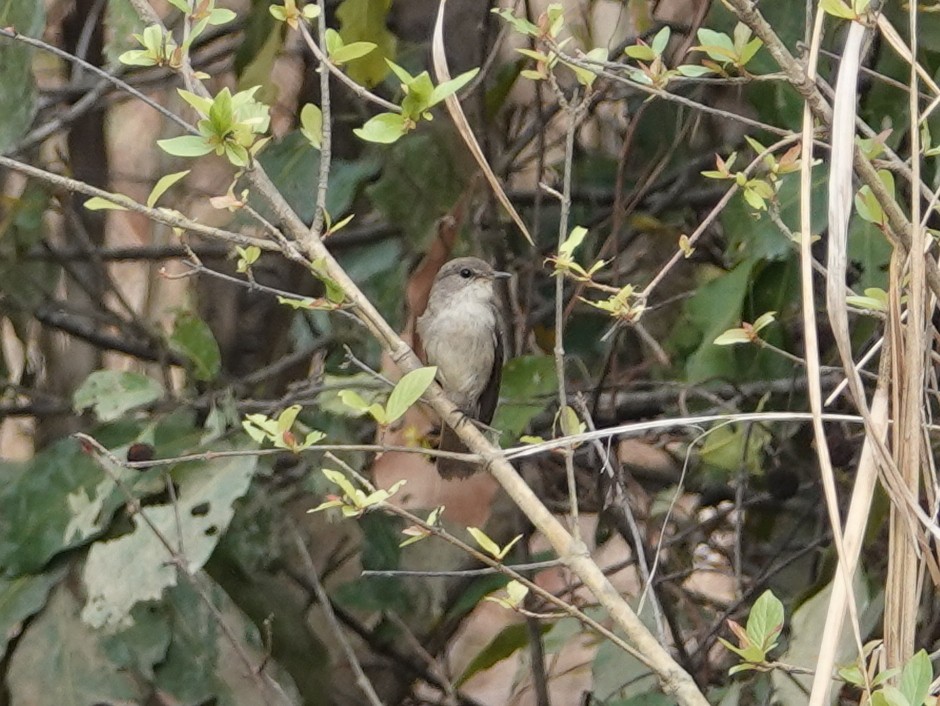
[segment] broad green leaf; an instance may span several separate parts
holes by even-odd
[[[921,649],[904,665],[900,681],[898,685],[900,691],[912,706],[922,706],[929,693],[930,686],[933,680],[933,669],[930,659],[925,650]]]
[[[650,46],[645,44],[636,44],[625,48],[624,52],[628,57],[647,62],[651,62],[656,58],[656,54]]]
[[[165,659],[156,665],[153,688],[172,704],[217,704],[221,706],[257,706],[267,700],[272,691],[261,692],[258,688],[259,682],[237,665],[243,665],[245,656],[255,665],[264,664],[269,651],[257,627],[239,608],[220,585],[211,581],[204,581],[201,594],[188,581],[181,581],[178,585],[167,590],[164,599],[171,632],[171,640]],[[285,695],[278,703],[303,704],[292,681],[274,659],[265,664],[265,681],[272,678]],[[289,603],[282,610],[277,598],[271,597],[270,605],[279,605],[275,621],[283,619]],[[317,670],[318,666],[310,662],[316,659],[307,651],[307,671]],[[229,634],[237,637],[234,645],[229,638]],[[319,659],[329,662],[325,652]],[[323,678],[328,680],[331,674],[327,673]],[[228,627],[224,631],[220,624]]]
[[[213,147],[204,137],[193,135],[185,135],[180,137],[158,140],[157,142],[158,146],[170,155],[185,157],[196,157],[205,155],[213,151]]]
[[[433,381],[437,371],[437,367],[431,366],[409,372],[399,380],[389,397],[386,407],[386,423],[392,423],[401,417],[421,396],[426,391]]]
[[[186,170],[166,175],[158,180],[147,199],[147,206],[152,208],[163,194],[173,185],[189,174],[190,170]]]
[[[344,64],[367,55],[377,48],[377,45],[371,42],[354,42],[344,45],[336,49],[330,56],[331,60],[338,65]]]
[[[784,622],[784,612],[783,605],[770,590],[766,590],[755,602],[749,613],[747,624],[747,633],[754,644],[759,645],[764,653],[768,652],[776,645],[776,641],[783,628]]]
[[[100,210],[113,210],[124,211],[128,210],[126,207],[101,197],[92,197],[85,201],[83,205],[87,210],[95,211]]]
[[[90,454],[82,452],[79,445],[72,439],[64,439],[37,453],[29,462],[17,464],[3,463],[0,467],[6,480],[0,490],[0,574],[10,576],[39,571],[53,556],[66,549],[86,543],[88,539],[101,531],[120,501],[108,502],[95,486],[103,482],[104,473]],[[73,518],[81,499],[95,513],[90,521],[81,522],[83,528],[77,533]]]
[[[20,139],[30,127],[36,111],[36,92],[33,69],[35,50],[21,42],[5,39],[0,42],[0,105],[3,109],[0,125],[0,154],[4,153]],[[11,27],[21,34],[31,37],[42,37],[45,20],[45,3],[27,0],[14,0],[0,3],[0,27]]]
[[[670,27],[667,25],[657,32],[657,33],[653,38],[650,45],[656,56],[661,56],[666,48],[670,37],[671,32]]]
[[[852,8],[848,7],[842,0],[820,0],[819,7],[826,13],[839,18],[846,19],[854,19],[856,15]]]
[[[290,429],[293,425],[298,415],[302,408],[300,404],[296,404],[288,407],[280,413],[277,419],[277,431],[282,433]]]
[[[257,457],[245,455],[220,458],[209,462],[189,462],[173,469],[173,479],[177,489],[177,506],[165,504],[148,505],[142,511],[148,519],[173,546],[184,546],[188,572],[195,573],[205,564],[234,515],[234,504],[247,490],[258,462]],[[169,561],[167,550],[150,526],[138,515],[134,515],[134,530],[113,540],[96,542],[90,550],[83,571],[83,580],[88,594],[81,618],[95,628],[127,625],[132,608],[139,602],[159,600],[165,589],[177,583],[178,571]],[[134,576],[132,581],[115,581],[116,576]]]
[[[384,144],[390,144],[398,140],[406,131],[405,117],[395,113],[382,113],[373,117],[364,124],[362,128],[353,129],[354,134],[366,141]]]
[[[37,574],[26,574],[10,579],[0,578],[0,657],[5,656],[8,643],[17,635],[27,619],[43,608],[52,589],[65,575],[66,567],[62,566],[57,569]]]
[[[100,370],[90,374],[73,394],[73,403],[77,412],[92,408],[99,421],[108,421],[118,419],[133,409],[160,399],[164,393],[162,385],[153,379],[137,373],[112,370]]]
[[[916,706],[908,701],[900,690],[890,685],[886,685],[872,694],[872,697],[870,702],[872,706]]]
[[[472,658],[470,662],[454,683],[454,687],[459,687],[475,675],[486,670],[507,659],[520,650],[528,646],[529,642],[529,629],[525,623],[518,623],[504,628],[478,653]],[[550,625],[543,624],[539,627],[543,632],[549,629]]]
[[[223,8],[215,8],[210,12],[208,19],[209,24],[215,26],[225,24],[236,19],[237,15],[234,11]]]
[[[208,326],[203,320],[193,313],[188,311],[182,311],[177,314],[169,341],[172,348],[186,356],[193,364],[193,373],[197,380],[209,380],[213,378],[219,373],[221,366],[221,356],[218,344]]]
[[[368,42],[376,45],[376,49],[349,64],[346,69],[347,74],[356,82],[370,87],[379,84],[388,73],[388,67],[384,60],[396,58],[397,39],[387,26],[388,15],[392,0],[343,0],[336,9],[336,15],[340,23],[340,35],[347,45],[357,42]]]
[[[75,591],[61,584],[51,595],[46,607],[28,626],[11,655],[5,681],[11,703],[35,706],[61,706],[65,704],[142,703],[146,698],[143,686],[131,672],[121,668],[109,659],[102,643],[106,636],[82,623]],[[132,580],[116,580],[116,576],[109,576],[112,584],[133,584]],[[127,579],[136,574],[139,567],[135,566],[120,578]]]

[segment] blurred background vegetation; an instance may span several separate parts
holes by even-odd
[[[212,458],[205,453],[254,449],[240,420],[301,404],[300,426],[323,431],[329,444],[420,443],[430,426],[417,414],[389,431],[342,403],[337,391],[353,388],[370,401],[386,388],[369,370],[395,374],[375,341],[350,316],[283,305],[272,292],[318,298],[323,286],[308,270],[267,251],[245,271],[230,243],[176,232],[136,212],[83,209],[86,196],[10,169],[0,172],[0,685],[0,705],[366,703],[324,610],[322,588],[383,704],[669,704],[649,670],[569,617],[532,619],[481,599],[507,584],[500,574],[380,576],[361,571],[476,569],[480,565],[436,539],[401,548],[403,519],[374,511],[352,520],[308,511],[336,491],[319,469],[340,467],[317,451]],[[448,0],[444,39],[452,75],[482,67],[459,97],[484,153],[534,237],[533,248],[506,218],[444,110],[388,146],[366,142],[354,134],[377,110],[332,78],[332,158],[327,208],[333,222],[354,215],[326,244],[395,329],[408,331],[437,266],[450,255],[476,254],[515,274],[505,293],[513,348],[494,425],[504,446],[557,434],[553,257],[557,250],[559,201],[541,185],[562,189],[566,116],[557,93],[588,102],[574,139],[570,224],[588,229],[577,262],[608,261],[595,279],[610,286],[645,288],[681,246],[685,254],[650,291],[640,325],[612,325],[582,283],[565,281],[565,380],[572,405],[598,428],[695,415],[807,410],[799,297],[799,175],[781,167],[801,128],[803,102],[760,42],[744,63],[696,47],[736,37],[737,18],[721,3],[708,0],[568,0],[564,5],[568,53],[603,48],[627,79],[598,76],[587,93],[572,71],[558,70],[558,88],[523,75],[534,62],[513,49],[530,45],[484,1]],[[582,530],[596,559],[634,604],[650,583],[641,614],[714,704],[805,703],[805,678],[777,672],[730,678],[734,657],[716,642],[767,587],[783,600],[793,624],[781,646],[782,662],[810,667],[835,565],[809,424],[799,421],[728,424],[710,432],[682,425],[613,438],[604,445],[622,476],[606,482],[598,449],[586,443],[575,451]],[[155,147],[180,131],[156,111],[48,46],[108,70],[173,112],[192,118],[172,66],[126,66],[117,61],[145,26],[128,0],[10,0],[0,4],[0,25],[47,43],[47,49],[0,36],[0,154],[144,202],[163,175],[191,168],[158,202],[202,223],[265,238],[256,219],[209,204],[228,191],[236,170],[220,156],[185,161]],[[320,154],[300,132],[300,107],[321,102],[318,64],[297,33],[270,14],[270,0],[219,0],[235,19],[206,29],[190,49],[211,93],[260,86],[256,98],[270,106],[272,140],[257,157],[277,187],[305,222],[314,220]],[[443,484],[423,456],[337,450],[340,460],[384,488],[408,478],[396,501],[420,513],[445,504],[444,526],[466,538],[465,525],[483,526],[500,544],[523,533],[507,563],[550,560],[553,556],[487,476]],[[386,58],[415,74],[430,67],[430,39],[437,3],[429,0],[327,0],[326,21],[347,43],[369,41],[378,48],[344,67],[349,77],[390,101],[401,101],[401,86]],[[887,148],[903,153],[908,143],[907,66],[877,38],[866,50],[858,117]],[[886,289],[891,247],[875,219],[854,218],[850,235],[850,288],[873,299]],[[877,636],[886,566],[886,500],[877,498],[857,590],[863,637]],[[563,458],[543,453],[519,467],[548,507],[563,515],[569,505]],[[815,3],[767,2],[760,9],[791,53],[800,57]],[[670,29],[655,58],[667,67],[714,65],[707,76],[673,75],[659,96],[636,74],[656,63],[641,49]],[[537,574],[546,587],[605,620],[571,576],[556,566]],[[829,425],[832,460],[842,470],[856,463],[861,428]],[[920,60],[932,75],[940,66],[940,14],[921,14]],[[930,649],[940,640],[940,606],[930,591],[922,600],[917,643]],[[772,311],[775,320],[745,345],[714,345],[718,335]],[[195,460],[133,470],[69,437],[87,432],[121,462],[198,455]],[[826,154],[813,172],[813,234],[825,231]],[[818,69],[825,87],[837,66],[843,26],[831,22]],[[879,336],[879,319],[862,303],[852,325],[859,352]],[[755,181],[723,201],[736,177],[722,178],[718,154],[733,174],[784,138],[749,174]],[[194,572],[186,581],[138,510],[143,506]],[[152,5],[179,38],[184,15],[167,2]],[[546,8],[533,0],[511,8],[536,23]],[[833,343],[822,326],[822,363],[838,364]],[[904,28],[906,12],[890,2],[884,12]],[[268,219],[275,215],[251,192],[247,201]],[[936,187],[937,171],[927,162],[923,182]],[[842,378],[827,368],[824,393]],[[529,612],[552,612],[534,597]],[[840,397],[829,411],[853,411]],[[706,223],[693,245],[679,244]]]

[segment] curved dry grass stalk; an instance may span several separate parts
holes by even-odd
[[[535,244],[524,222],[512,204],[489,164],[472,130],[459,102],[457,95],[453,94],[444,99],[445,105],[461,136],[480,168],[498,200],[531,246]],[[446,0],[440,0],[434,30],[432,44],[432,58],[436,76],[439,84],[451,80],[445,53],[443,35],[444,10]]]

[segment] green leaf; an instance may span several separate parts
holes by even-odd
[[[141,374],[114,370],[100,370],[92,373],[87,377],[73,394],[73,404],[78,412],[92,407],[96,416],[100,421],[108,421],[120,418],[133,409],[153,402],[163,397],[164,391],[160,383]]]
[[[479,68],[475,68],[434,87],[430,95],[428,106],[431,107],[442,101],[449,96],[454,94],[473,79],[479,72]]]
[[[223,8],[216,8],[211,11],[208,17],[208,24],[215,26],[225,24],[235,19],[237,15],[234,11]]]
[[[3,463],[0,467],[6,480],[0,489],[0,573],[10,576],[39,571],[53,556],[66,549],[83,544],[102,531],[120,500],[112,500],[110,490],[113,486],[104,482],[103,473],[91,455],[83,452],[73,439],[64,439],[39,452],[28,462],[19,464]],[[86,507],[88,511],[81,520],[75,516],[84,512]]]
[[[437,371],[437,367],[431,366],[415,370],[408,373],[399,380],[389,397],[386,407],[386,423],[392,423],[398,419],[416,402],[432,383]]]
[[[912,706],[922,706],[929,693],[930,686],[933,680],[933,671],[931,661],[925,650],[921,649],[904,665],[899,685],[900,691]]]
[[[561,430],[563,436],[573,436],[581,433],[584,429],[584,425],[580,420],[575,410],[571,406],[567,405],[560,411],[559,419]]]
[[[488,669],[505,660],[529,644],[529,629],[525,623],[518,623],[504,628],[479,652],[474,656],[461,674],[454,682],[454,686],[459,688],[473,676]],[[543,633],[549,629],[551,625],[541,624],[540,629]]]
[[[676,70],[683,76],[693,78],[697,78],[714,72],[713,70],[703,66],[695,65],[679,65]]]
[[[853,19],[857,16],[853,10],[840,0],[820,0],[819,7],[826,13],[838,18],[847,19]]]
[[[714,345],[725,346],[730,345],[751,343],[751,336],[742,328],[733,328],[727,330],[714,339]]]
[[[670,28],[667,24],[655,35],[650,45],[652,50],[656,56],[661,56],[666,48],[670,37],[671,32]]]
[[[753,332],[757,333],[776,320],[776,311],[771,311],[763,314],[754,321],[752,325]]]
[[[160,148],[167,153],[174,156],[189,157],[197,157],[205,155],[213,151],[213,147],[204,137],[193,135],[180,136],[180,137],[158,140],[157,143]]]
[[[123,669],[109,659],[102,643],[104,635],[81,623],[75,591],[62,584],[51,595],[47,606],[28,626],[12,653],[7,669],[5,684],[11,703],[39,706],[61,706],[65,704],[142,703],[146,698],[143,686],[129,670]],[[133,580],[117,580],[111,575],[112,584],[132,584]],[[135,575],[139,567],[134,566],[123,578]]]
[[[7,39],[0,41],[0,106],[4,106],[0,124],[0,154],[4,153],[22,137],[31,126],[36,110],[36,92],[34,76],[34,49],[19,41]],[[45,23],[45,3],[20,0],[0,4],[0,27],[14,27],[16,32],[34,38],[42,36]]]
[[[173,704],[217,704],[221,706],[255,706],[265,698],[255,686],[258,682],[238,668],[229,668],[247,658],[256,665],[264,662],[267,651],[258,629],[217,583],[204,579],[201,593],[186,580],[166,591],[164,601],[166,614],[170,622],[171,642],[165,658],[155,668],[155,680],[151,688]],[[280,703],[303,704],[291,680],[273,659],[265,667],[265,681],[272,677],[278,684],[271,686],[285,693]],[[279,610],[275,620],[285,619],[276,596],[266,596]],[[308,663],[308,671],[317,670],[317,666]],[[289,600],[283,608],[290,611]],[[256,595],[239,593],[240,597]],[[229,638],[235,635],[236,643]]]
[[[83,205],[86,209],[93,211],[102,210],[113,210],[124,211],[128,210],[126,207],[113,202],[101,197],[92,197],[85,201]]]
[[[354,42],[344,45],[336,49],[329,57],[335,64],[340,65],[344,64],[367,55],[377,48],[377,45],[371,42]]]
[[[213,102],[211,98],[201,96],[181,88],[176,90],[182,99],[196,110],[199,115],[203,117],[208,116],[212,106]]]
[[[181,311],[176,316],[173,332],[169,340],[171,347],[185,356],[193,363],[193,373],[197,380],[211,380],[219,373],[221,366],[221,354],[217,343],[211,331],[206,323],[194,313],[187,311]]]
[[[368,87],[376,85],[385,79],[388,72],[388,67],[384,60],[395,58],[397,43],[395,35],[388,29],[387,20],[392,0],[343,0],[337,8],[336,15],[340,23],[340,35],[347,45],[356,42],[368,42],[376,45],[376,49],[350,63],[346,69],[347,74],[355,81]]]
[[[392,113],[382,113],[373,117],[364,124],[362,128],[354,129],[353,133],[365,141],[387,144],[393,143],[406,133],[405,119],[403,115]]]
[[[580,246],[588,232],[588,229],[581,226],[575,226],[571,231],[559,249],[559,254],[566,257],[571,258],[575,250]]]
[[[746,630],[753,643],[759,646],[764,653],[769,652],[776,644],[776,640],[783,628],[784,622],[784,609],[782,603],[770,590],[766,590],[755,602],[749,613]]]
[[[10,579],[0,578],[0,657],[4,656],[10,640],[16,638],[27,619],[43,608],[52,589],[65,575],[66,567],[62,566],[57,569],[35,575],[27,574]]]
[[[305,104],[301,111],[300,117],[301,127],[301,131],[313,147],[319,150],[321,147],[323,119],[321,108],[313,104]]]
[[[624,52],[628,57],[647,62],[651,62],[656,59],[656,54],[652,48],[645,44],[636,44],[625,48]]]
[[[886,685],[872,694],[872,697],[870,702],[872,706],[916,706],[908,701],[900,690],[890,685]]]
[[[481,530],[475,527],[468,527],[467,530],[481,548],[495,558],[499,558],[501,550],[499,546]]]
[[[188,572],[195,573],[206,563],[234,515],[234,503],[246,493],[258,463],[257,457],[247,455],[220,458],[209,462],[188,462],[173,469],[173,479],[177,489],[177,505],[163,504],[148,505],[141,512],[173,546],[180,544],[185,548]],[[132,608],[140,602],[159,600],[165,589],[177,583],[178,571],[169,561],[167,550],[148,523],[139,515],[134,515],[134,530],[115,539],[94,543],[88,554],[82,574],[88,597],[81,618],[95,628],[127,625]],[[119,576],[134,576],[132,581],[114,579]]]
[[[172,173],[165,176],[158,180],[147,199],[147,206],[152,208],[163,194],[173,185],[189,174],[190,170],[186,170],[180,172]]]

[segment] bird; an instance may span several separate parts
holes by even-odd
[[[496,271],[486,262],[476,257],[461,257],[449,261],[442,266],[432,284],[426,309],[417,321],[417,331],[428,364],[437,367],[436,377],[448,399],[467,417],[487,426],[492,419],[497,405],[505,350],[505,336],[497,285],[497,280],[510,277],[510,273]],[[479,464],[439,456],[437,463],[438,474],[444,479],[465,478],[479,470]],[[468,452],[453,429],[445,424],[441,430],[439,451]]]

